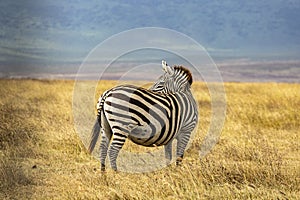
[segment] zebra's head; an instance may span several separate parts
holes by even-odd
[[[191,73],[189,70],[182,66],[176,66],[170,67],[172,66],[167,65],[166,61],[162,60],[162,66],[165,73],[160,77],[159,78],[150,89],[151,90],[157,92],[172,93],[180,91],[184,91],[188,89],[190,89],[190,87],[193,81]]]

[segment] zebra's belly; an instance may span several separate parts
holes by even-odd
[[[134,135],[136,136],[130,135],[127,137],[133,142],[138,145],[140,145],[148,147],[153,147],[165,145],[168,141],[167,138],[159,139],[158,141],[157,137],[158,138],[160,134],[157,134],[153,135],[153,137],[145,138],[142,135],[141,137]]]
[[[114,127],[121,126],[124,133],[127,133],[129,139],[136,144],[144,146],[152,147],[159,146],[166,144],[170,138],[169,137],[168,130],[169,132],[168,126],[165,126],[162,128],[158,126],[153,126],[153,124],[149,124],[139,125],[132,123],[134,124],[119,124],[116,126],[112,126]],[[118,132],[117,129],[116,132]]]

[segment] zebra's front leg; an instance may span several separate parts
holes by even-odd
[[[116,163],[119,152],[123,146],[126,140],[127,136],[119,133],[114,133],[113,136],[112,142],[109,149],[109,156],[111,168],[115,171],[117,171],[117,165]]]
[[[100,150],[100,157],[101,167],[101,171],[105,171],[106,158],[107,156],[108,147],[110,139],[105,133],[103,129],[101,131],[102,141],[101,139]]]
[[[176,157],[177,155],[176,161],[176,165],[180,165],[182,162],[185,150],[190,138],[190,134],[192,133],[188,132],[186,133],[182,133],[181,138],[180,136],[177,140],[177,146]]]
[[[172,141],[173,140],[169,141],[169,143],[165,145],[164,146],[165,153],[166,163],[168,166],[171,162],[172,158]]]

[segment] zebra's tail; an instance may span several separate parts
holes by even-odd
[[[99,137],[99,135],[101,128],[101,112],[102,112],[105,100],[109,91],[110,90],[106,90],[98,100],[97,105],[97,117],[95,121],[91,136],[89,147],[88,149],[89,153],[92,153],[93,149],[94,149],[96,144]]]
[[[99,137],[100,129],[101,129],[100,125],[101,121],[100,119],[100,115],[97,115],[97,119],[95,120],[95,124],[94,124],[91,136],[89,147],[88,149],[89,153],[93,153],[92,152],[94,149],[96,144]]]

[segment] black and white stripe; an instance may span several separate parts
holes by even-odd
[[[101,129],[102,140],[100,146],[100,150],[101,169],[105,171],[105,160],[108,152],[111,166],[115,170],[117,170],[116,160],[119,152],[127,138],[137,144],[150,147],[165,145],[165,156],[168,163],[172,158],[172,143],[173,139],[177,139],[177,164],[181,161],[192,131],[195,127],[198,119],[198,115],[197,106],[190,89],[192,82],[192,78],[191,74],[186,68],[179,66],[169,67],[164,60],[162,63],[165,72],[150,89],[146,89],[130,85],[124,85],[115,87],[107,91],[100,97],[97,105],[98,115],[94,127],[89,150],[93,151],[95,145]]]

